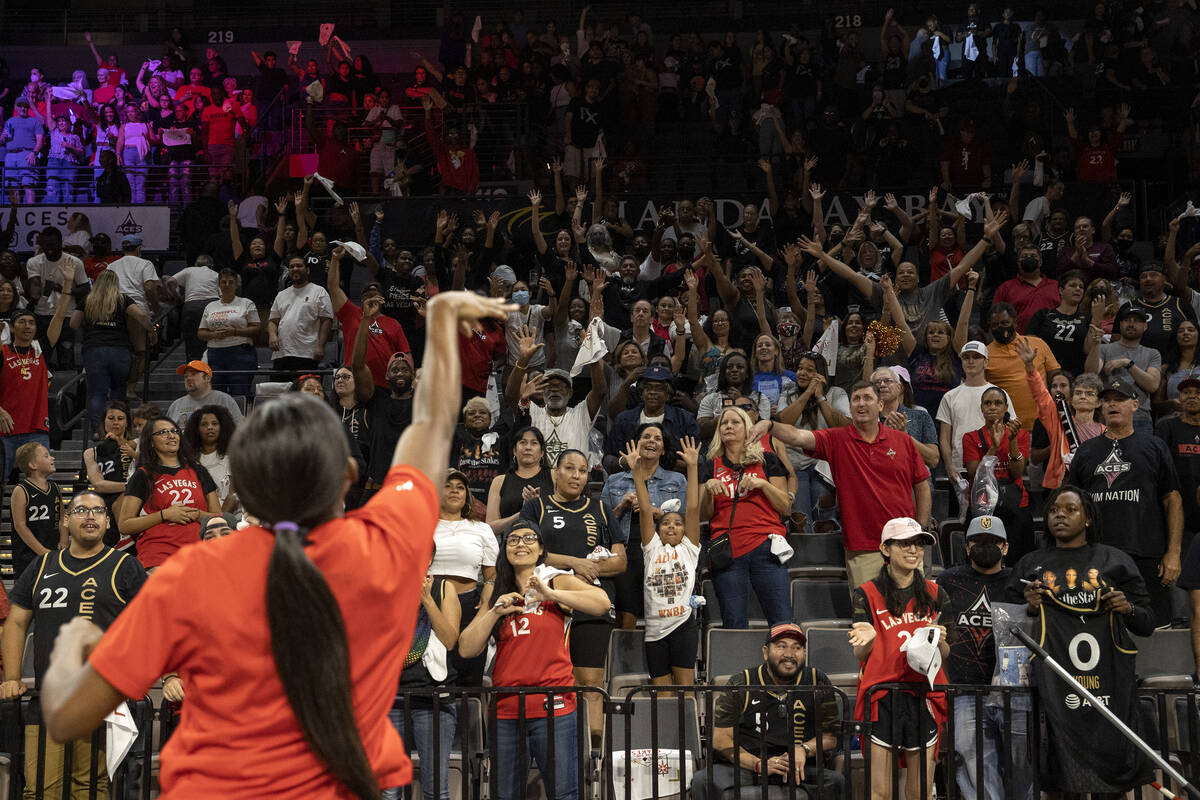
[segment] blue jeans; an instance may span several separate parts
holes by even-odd
[[[125,402],[126,396],[126,386],[131,368],[132,352],[128,347],[106,346],[94,346],[84,351],[83,363],[87,384],[88,398],[87,402],[92,431],[98,431],[104,414],[104,407],[110,395],[113,400]]]
[[[0,436],[0,439],[3,443],[4,455],[3,468],[0,472],[0,487],[7,483],[7,479],[15,466],[15,453],[20,446],[29,442],[37,442],[49,449],[50,442],[48,433],[44,431],[33,432]]]
[[[146,199],[146,185],[148,170],[146,157],[142,156],[136,147],[126,146],[123,150],[124,170],[131,188],[132,203],[144,203]]]
[[[832,494],[832,489],[819,474],[814,467],[801,470],[795,470],[797,481],[796,495],[793,504],[793,511],[805,514],[810,522],[815,519],[815,511],[818,499]]]
[[[554,718],[554,792],[547,789],[546,795],[557,800],[579,800],[577,710]],[[497,723],[497,750],[498,800],[519,800],[525,797],[528,763],[528,755],[523,763],[518,763],[519,749],[519,719],[499,719]],[[544,781],[548,780],[551,768],[548,751],[547,719],[525,719],[526,753],[532,753]]]
[[[207,352],[208,362],[213,371],[213,388],[235,396],[250,397],[254,374],[259,365],[257,352],[253,345],[245,344],[231,347],[208,347]],[[235,370],[236,374],[228,374]]]
[[[1011,706],[1011,733],[1010,737],[1011,761],[1009,782],[1012,794],[1007,796],[1001,774],[1002,766],[998,751],[1004,736],[1003,706],[988,705],[985,698],[978,727],[982,730],[984,795],[985,800],[1003,800],[1009,796],[1017,800],[1031,800],[1033,758],[1029,751],[1028,730],[1028,711],[1018,709],[1021,698],[1014,697]],[[976,732],[977,727],[975,700],[974,696],[959,696],[954,699],[955,750],[957,765],[957,783],[964,800],[973,800],[980,796],[976,784],[977,771]]]
[[[748,590],[752,587],[766,616],[770,625],[791,621],[792,615],[788,570],[770,550],[770,540],[766,540],[751,551],[735,558],[728,569],[714,572],[714,582],[724,627],[729,629],[748,628]]]
[[[419,758],[419,775],[423,800],[434,800],[433,764],[438,766],[438,797],[442,800],[449,800],[449,765],[456,725],[456,716],[447,704],[441,704],[438,713],[439,717],[438,740],[433,740],[433,708],[411,708],[412,742],[405,741],[410,753],[415,748]],[[392,709],[389,713],[389,718],[396,729],[406,738],[402,707]],[[399,788],[384,791],[384,800],[399,800],[401,793]]]
[[[77,169],[75,163],[67,159],[51,158],[47,161],[46,174],[46,191],[45,202],[49,204],[56,204],[62,202],[73,202],[73,192],[72,185],[75,180]]]

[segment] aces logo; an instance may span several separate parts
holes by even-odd
[[[1123,459],[1118,449],[1114,448],[1106,458],[1095,469],[1094,474],[1102,476],[1106,479],[1108,487],[1111,487],[1113,483],[1118,477],[1131,470],[1131,463]]]

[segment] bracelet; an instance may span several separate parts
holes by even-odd
[[[814,754],[813,750],[806,742],[802,742],[801,746],[807,756],[811,758]]]
[[[161,523],[165,524],[166,520],[165,519],[165,510],[160,510],[160,517]]]

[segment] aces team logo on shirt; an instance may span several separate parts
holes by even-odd
[[[1125,460],[1122,456],[1118,448],[1114,447],[1108,456],[1098,465],[1094,471],[1095,475],[1103,476],[1106,480],[1109,487],[1111,487],[1114,481],[1121,475],[1130,471],[1131,467],[1131,463]]]

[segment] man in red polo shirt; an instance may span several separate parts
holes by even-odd
[[[396,353],[410,353],[410,346],[399,322],[384,314],[380,313],[368,322],[368,336],[365,363],[370,371],[375,385],[386,390],[390,385],[387,379],[388,364]],[[359,325],[363,322],[362,308],[350,301],[340,285],[340,264],[347,250],[339,244],[333,249],[328,266],[327,287],[335,314],[343,329],[343,341],[349,344],[345,347],[344,365],[351,366],[354,348],[348,343],[354,343]],[[364,287],[361,298],[365,307],[370,297],[382,297],[381,284],[372,280]]]
[[[1052,309],[1058,306],[1061,300],[1057,281],[1042,275],[1040,251],[1036,246],[1029,245],[1022,248],[1018,254],[1018,272],[1017,276],[1002,283],[995,292],[993,303],[1010,303],[1017,311],[1016,328],[1019,333],[1024,334],[1031,319],[1036,312],[1043,309]]]
[[[839,504],[850,585],[855,588],[876,577],[884,564],[879,547],[883,526],[888,520],[899,517],[913,517],[923,526],[928,526],[931,506],[930,474],[908,433],[881,425],[882,402],[874,385],[866,381],[858,381],[850,389],[851,426],[813,431],[803,430],[787,425],[759,422],[752,436],[768,433],[788,445],[802,448],[806,455],[828,461],[841,497]]]

